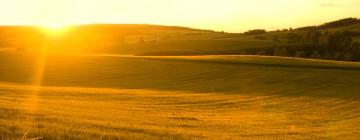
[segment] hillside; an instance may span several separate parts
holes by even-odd
[[[114,139],[118,138],[147,139],[285,139],[357,139],[360,135],[357,124],[359,120],[359,99],[360,67],[358,63],[286,58],[281,57],[241,56],[195,56],[189,57],[179,56],[160,57],[156,56],[146,57],[101,54],[66,55],[65,54],[48,56],[44,68],[41,88],[30,86],[37,83],[37,75],[42,57],[35,54],[11,53],[0,53],[0,64],[0,123],[0,139],[28,137],[29,138],[40,137],[57,140],[64,139]]]
[[[105,24],[83,25],[68,27],[60,34],[47,33],[44,29],[33,27],[0,27],[0,47],[5,50],[10,48],[21,51],[30,52],[41,50],[41,48],[47,48],[48,51],[56,53],[63,52],[70,52],[74,53],[79,52],[139,55],[241,55],[259,55],[278,56],[297,57],[352,61],[360,61],[360,25],[357,19],[349,18],[323,24],[318,26],[313,26],[295,29],[287,29],[274,31],[256,30],[251,30],[245,33],[229,33],[195,29],[185,27],[167,26],[152,25],[112,24]]]

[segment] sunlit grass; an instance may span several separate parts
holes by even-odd
[[[31,91],[31,87],[19,85],[9,85],[1,83],[0,90],[12,90],[1,96],[0,111],[1,130],[8,130],[0,132],[0,138],[20,138],[26,132],[28,138],[41,137],[48,139],[145,139],[264,139],[275,139],[279,138],[286,139],[317,139],[326,138],[330,139],[345,138],[350,139],[360,135],[355,128],[349,129],[358,119],[348,119],[355,116],[348,114],[349,109],[359,105],[359,102],[352,102],[348,99],[328,98],[313,98],[301,96],[296,97],[271,95],[267,96],[256,96],[248,94],[236,95],[229,95],[210,93],[179,92],[150,90],[123,90],[100,88],[45,87],[41,89],[41,93],[38,101],[39,107],[37,112],[27,112],[22,108],[18,106],[28,94],[25,93]],[[33,120],[23,119],[30,116]],[[327,107],[338,104],[339,106]],[[341,102],[349,102],[345,104]]]
[[[242,56],[166,57],[136,57],[109,55],[94,55],[87,56],[67,55],[48,56],[44,66],[41,84],[30,86],[19,84],[0,83],[0,139],[11,139],[43,137],[45,139],[173,139],[337,139],[355,139],[360,135],[357,126],[353,126],[359,121],[359,95],[353,91],[358,91],[360,82],[359,64],[353,63],[272,57]],[[33,84],[34,72],[39,65],[33,55],[26,56],[0,55],[12,61],[2,62],[3,66],[0,75],[3,81],[19,83],[29,75]],[[20,67],[27,67],[26,70],[16,71]]]
[[[37,114],[41,105],[39,105],[40,100],[39,96],[41,93],[41,89],[45,70],[47,61],[48,50],[50,43],[45,43],[41,48],[41,49],[36,56],[34,63],[35,67],[32,79],[31,85],[33,85],[31,89],[31,90],[28,91],[27,99],[26,97],[24,101],[22,104],[25,110],[25,113],[33,114]],[[23,132],[22,137],[23,139],[27,139],[30,132],[32,130],[37,126],[36,119],[37,118],[31,115],[29,115],[23,118],[28,121],[28,124],[25,131]]]

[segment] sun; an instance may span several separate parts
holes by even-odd
[[[50,24],[42,24],[37,26],[47,34],[50,36],[55,37],[60,36],[66,33],[71,27],[71,25],[67,24],[62,24],[54,23]]]
[[[62,24],[45,24],[41,25],[41,26],[50,30],[60,30],[66,27],[68,25]]]

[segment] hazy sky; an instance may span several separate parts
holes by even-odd
[[[53,26],[58,26],[66,24],[106,23],[137,23],[171,25],[185,26],[231,32],[240,32],[245,30],[257,28],[272,29],[303,26],[317,24],[345,17],[360,17],[360,0],[0,0],[0,25],[19,24],[29,24]]]

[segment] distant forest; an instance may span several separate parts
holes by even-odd
[[[360,61],[360,43],[352,40],[352,37],[356,36],[360,36],[360,31],[343,30],[329,31],[325,29],[335,28],[357,24],[360,24],[360,20],[356,18],[347,18],[327,23],[317,26],[312,26],[300,28],[292,30],[292,29],[280,31],[276,32],[289,32],[281,38],[275,35],[272,39],[277,45],[267,48],[260,48],[244,50],[242,53],[244,54],[257,55],[270,55],[279,56],[298,57],[307,58],[326,59],[337,60],[356,61]],[[255,35],[255,38],[261,39],[261,34],[265,34],[265,30],[251,30],[243,34],[245,35]]]

